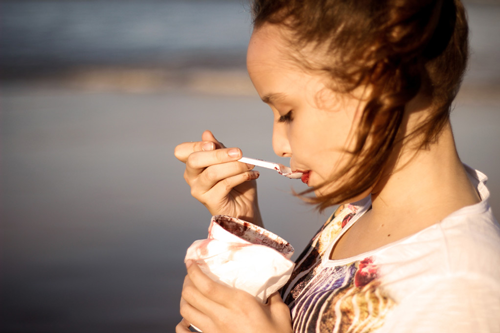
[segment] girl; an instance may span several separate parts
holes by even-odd
[[[252,81],[262,100],[270,106],[274,115],[273,148],[278,156],[289,157],[292,170],[304,172],[302,179],[311,189],[298,195],[322,209],[341,203],[296,261],[296,267],[287,285],[263,305],[244,292],[214,282],[204,275],[197,266],[188,261],[180,308],[183,318],[176,332],[188,332],[190,323],[207,332],[500,332],[500,268],[500,229],[489,206],[485,175],[461,163],[456,151],[449,119],[450,106],[457,92],[466,66],[468,29],[464,9],[459,0],[253,0],[254,30],[248,47],[247,66]],[[194,197],[204,204],[211,213],[229,215],[262,225],[257,200],[255,180],[259,175],[252,167],[236,161],[243,155],[239,148],[226,148],[207,130],[199,142],[180,144],[176,149],[175,156],[186,164],[185,177]]]

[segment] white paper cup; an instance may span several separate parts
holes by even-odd
[[[197,240],[188,248],[185,260],[194,260],[202,270],[206,274],[214,280],[245,291],[256,297],[260,302],[265,303],[268,297],[282,287],[288,280],[292,272],[294,264],[290,259],[294,252],[293,247],[285,240],[271,232],[246,221],[223,215],[213,216],[210,224],[208,238],[204,240]]]

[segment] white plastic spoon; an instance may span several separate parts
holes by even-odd
[[[300,172],[292,172],[291,168],[288,167],[281,164],[246,157],[242,157],[242,158],[238,160],[238,161],[249,164],[275,170],[280,174],[291,179],[300,179],[304,173]]]

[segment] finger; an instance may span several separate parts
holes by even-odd
[[[248,181],[254,180],[259,178],[260,174],[258,171],[251,170],[253,171],[248,171],[231,177],[225,178],[216,183],[211,190],[204,193],[207,195],[209,194],[211,198],[222,198],[227,196],[231,192],[233,188],[244,183]]]
[[[239,175],[245,173],[247,173],[254,168],[254,165],[237,162],[227,162],[229,163],[219,164],[213,165],[205,169],[202,173],[197,179],[197,185],[203,193],[211,189],[216,184],[224,179]]]
[[[236,161],[241,158],[242,154],[241,150],[238,148],[228,148],[205,152],[196,152],[191,154],[188,158],[186,164],[186,176],[190,179],[197,177],[206,168],[213,165],[218,164]]]
[[[174,153],[175,157],[185,164],[190,154],[195,153],[193,152],[216,150],[216,143],[209,141],[200,141],[198,142],[188,142],[182,143],[176,146]]]
[[[177,333],[186,333],[186,332],[190,333],[191,332],[189,328],[190,324],[190,323],[183,318],[178,324],[175,331]]]
[[[181,303],[181,307],[183,306],[183,302],[186,302],[199,313],[192,312],[199,317],[203,317],[201,315],[211,318],[218,315],[223,309],[220,305],[204,296],[198,289],[190,279],[189,274],[185,278],[182,293]]]
[[[276,320],[281,321],[288,322],[290,318],[290,310],[286,304],[283,301],[279,293],[277,292],[276,292],[269,297],[268,297],[266,306],[267,305],[269,308],[269,310],[272,315]]]
[[[197,327],[206,327],[211,324],[211,319],[206,315],[200,311],[198,309],[183,298],[181,298],[180,309],[180,314],[184,319],[188,329],[191,324],[195,325]]]
[[[223,143],[216,139],[212,132],[208,130],[206,130],[202,135],[202,140],[205,141],[210,141],[216,143],[217,149],[224,148],[226,148]]]
[[[226,300],[230,300],[234,294],[234,290],[229,287],[216,282],[211,279],[205,274],[201,270],[195,262],[190,260],[186,262],[188,275],[190,280],[199,292],[207,299],[212,301],[217,304],[221,304],[222,305],[226,303]]]
[[[195,327],[185,319],[183,318],[181,322],[176,326],[176,333],[195,332],[202,332],[201,330],[196,327]]]
[[[284,303],[279,293],[277,292],[276,292],[269,296],[267,300],[267,304],[270,306],[273,306],[279,304],[284,304]]]

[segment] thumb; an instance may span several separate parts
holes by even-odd
[[[225,148],[224,144],[216,139],[212,132],[208,130],[207,130],[203,132],[202,137],[202,141],[210,141],[215,143],[217,147],[215,148]]]
[[[290,332],[292,331],[291,326],[291,316],[289,307],[284,303],[279,293],[277,292],[268,297],[267,304],[270,314],[276,322],[281,326],[278,327],[285,327],[290,326]]]
[[[284,303],[279,293],[280,292],[276,292],[269,296],[267,300],[267,305],[272,306],[276,305],[277,304],[284,304]]]

